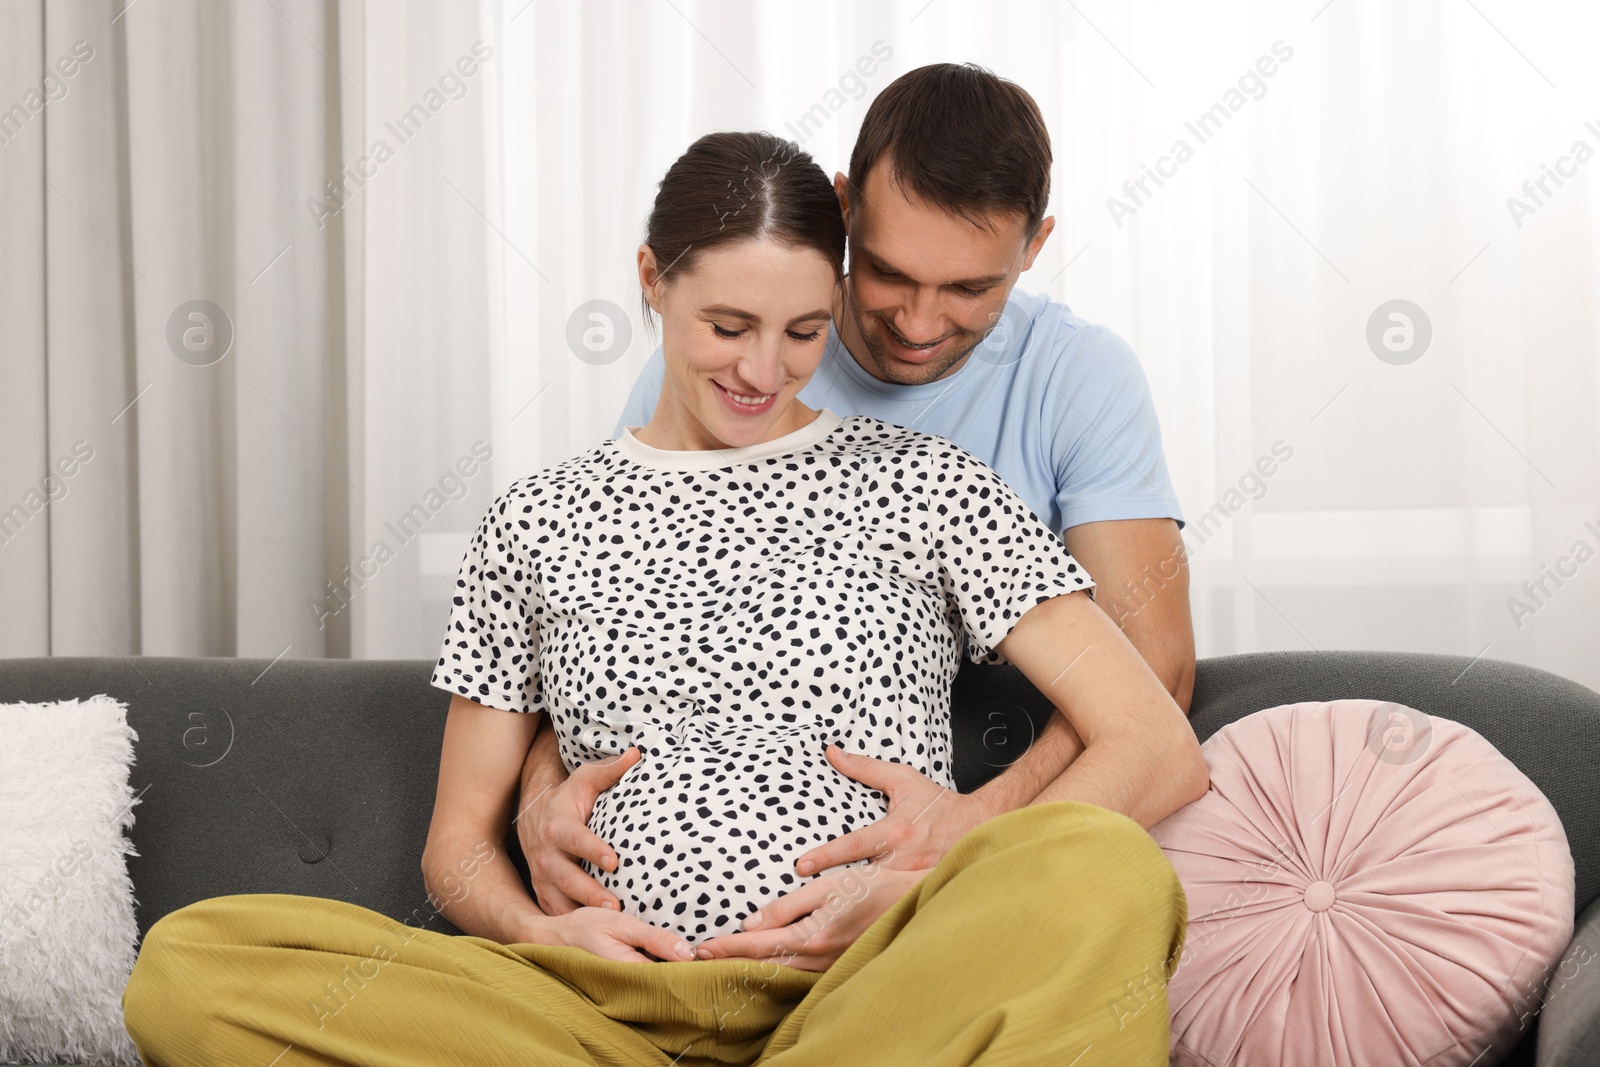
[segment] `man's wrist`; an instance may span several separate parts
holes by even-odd
[[[991,817],[1032,804],[1082,753],[1084,747],[1076,732],[1064,716],[1056,712],[1026,751],[1000,774],[970,795],[977,799]]]
[[[981,822],[1026,805],[1038,791],[1030,789],[1026,776],[1017,770],[1017,764],[1013,765],[967,796]]]

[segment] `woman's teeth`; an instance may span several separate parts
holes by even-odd
[[[771,398],[774,394],[769,394],[753,397],[749,397],[743,394],[736,393],[723,387],[728,396],[735,402],[748,406],[759,406]]]

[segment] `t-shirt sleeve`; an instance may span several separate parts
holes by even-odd
[[[545,611],[536,561],[512,532],[515,502],[503,494],[488,508],[470,542],[458,575],[441,654],[430,683],[489,707],[522,713],[546,710],[539,668],[539,625]]]
[[[994,470],[965,451],[955,451],[933,508],[936,542],[947,605],[965,633],[967,657],[975,663],[1009,663],[996,647],[1030,608],[1054,597],[1094,587],[1094,581],[1067,551],[1061,537],[1052,531]]]
[[[638,375],[611,436],[613,440],[620,437],[625,427],[646,425],[651,419],[658,402],[665,373],[663,350],[659,345],[647,360]]]
[[[1057,499],[1063,529],[1094,521],[1171,517],[1181,530],[1185,523],[1165,460],[1159,423],[1149,385],[1137,356],[1125,340],[1103,326],[1084,326],[1075,340],[1076,350],[1054,364],[1059,370],[1050,390],[1056,413],[1051,449],[1056,469]]]

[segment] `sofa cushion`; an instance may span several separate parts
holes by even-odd
[[[121,996],[135,957],[136,928],[132,885],[124,861],[131,846],[123,831],[133,824],[136,799],[128,783],[134,738],[123,705],[101,694],[86,700],[0,705],[0,914],[0,1062],[63,1058],[137,1066],[139,1057],[122,1024]]]
[[[1168,990],[1173,1017],[1173,1064],[1272,1062],[1279,1065],[1429,1063],[1431,1067],[1494,1063],[1515,1045],[1538,1009],[1545,980],[1567,946],[1573,927],[1573,863],[1560,820],[1539,789],[1480,735],[1463,725],[1390,702],[1355,699],[1288,705],[1261,711],[1221,729],[1202,747],[1213,779],[1208,793],[1151,829],[1185,885],[1190,925],[1183,955]]]

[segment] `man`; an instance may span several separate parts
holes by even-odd
[[[973,65],[937,64],[909,72],[887,87],[869,108],[845,174],[834,180],[847,225],[850,270],[836,307],[823,362],[798,398],[841,415],[865,414],[947,438],[993,466],[1046,523],[1062,533],[1068,550],[1096,581],[1095,601],[1114,619],[1182,709],[1188,710],[1193,685],[1194,651],[1179,508],[1165,467],[1156,417],[1143,371],[1126,342],[1046,297],[1013,291],[1055,228],[1046,215],[1051,147],[1038,106],[1023,89]],[[1062,773],[1084,747],[1064,717],[1057,714],[1016,763],[971,795],[951,793],[905,765],[828,749],[839,771],[888,795],[889,811],[879,822],[813,849],[796,862],[801,876],[866,857],[895,870],[929,870],[967,830],[995,815],[1028,804]],[[550,730],[542,730],[525,763],[518,829],[540,907],[554,915],[585,905],[616,908],[616,899],[582,870],[578,858],[615,870],[615,855],[585,826],[595,798],[637,762],[639,751],[565,775]],[[763,909],[761,928],[707,941],[719,955],[780,959],[804,941],[806,956],[834,957],[892,903],[881,893],[840,892],[821,920],[820,892],[792,893]],[[650,421],[665,367],[659,347],[641,372],[614,432]]]

